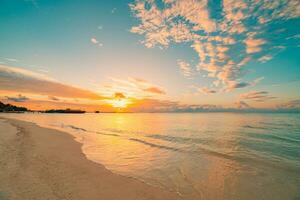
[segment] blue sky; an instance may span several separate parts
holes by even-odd
[[[104,99],[95,101],[80,97],[61,97],[64,103],[91,105],[107,105],[107,98],[113,98],[115,93],[120,92],[131,102],[149,99],[157,101],[158,106],[163,102],[176,102],[177,106],[205,105],[209,104],[229,108],[275,108],[300,99],[299,89],[300,83],[300,29],[300,2],[293,0],[286,1],[284,5],[277,1],[244,1],[166,0],[154,1],[140,0],[134,1],[114,0],[96,1],[34,0],[1,0],[0,5],[0,63],[3,77],[16,69],[21,69],[19,76],[13,77],[12,81],[31,72],[47,77],[66,85],[90,91],[103,96]],[[4,85],[0,88],[2,100],[9,102],[9,98],[24,95],[30,100],[27,105],[36,105],[41,101],[46,101],[51,105],[59,106],[59,102],[49,99],[47,92],[30,91],[30,85],[28,89]]]

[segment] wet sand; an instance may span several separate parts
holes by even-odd
[[[101,165],[88,160],[81,151],[81,144],[75,141],[71,135],[56,130],[50,129],[42,128],[32,123],[9,119],[0,118],[0,200],[12,199],[13,200],[41,200],[64,200],[62,199],[71,200],[92,200],[96,199],[107,200],[172,200],[181,199],[177,193],[148,185],[136,179],[125,177],[112,173]]]

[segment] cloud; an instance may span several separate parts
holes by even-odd
[[[211,112],[226,111],[227,109],[217,105],[209,104],[198,104],[200,105],[182,104],[178,101],[162,100],[149,98],[137,99],[133,98],[129,98],[124,96],[129,102],[128,107],[124,108],[124,111],[129,112]],[[85,101],[78,102],[63,100],[59,101],[55,101],[50,99],[30,99],[25,102],[15,102],[14,105],[23,106],[28,108],[32,110],[58,109],[65,109],[67,108],[84,110],[93,112],[96,110],[100,110],[100,112],[111,112],[120,111],[119,108],[117,110],[110,104],[105,101],[95,102],[93,101],[89,103],[83,102]],[[122,98],[124,94],[121,93],[116,95]],[[7,100],[2,101],[7,103]]]
[[[235,103],[238,109],[248,109],[253,108],[251,106],[244,101],[238,101]]]
[[[161,89],[157,87],[151,87],[143,89],[143,91],[157,94],[166,94],[164,93],[166,92]]]
[[[102,93],[106,95],[107,96],[112,96],[113,94],[117,92],[121,92],[122,93],[128,97],[141,98],[152,96],[160,96],[166,94],[165,90],[159,86],[158,86],[143,79],[130,77],[124,80],[125,79],[120,79],[112,77],[111,78],[111,83],[107,84],[106,83],[102,89],[101,88]]]
[[[133,112],[167,112],[172,110],[176,108],[178,104],[177,102],[173,101],[164,100],[152,99],[147,98],[145,99],[137,99],[130,105],[129,106],[129,110],[131,110]]]
[[[245,38],[244,42],[246,45],[246,52],[250,54],[260,52],[262,49],[261,45],[265,44],[266,42],[265,40],[261,39],[255,39],[251,37],[246,39]]]
[[[48,99],[54,101],[60,101],[60,99],[54,96],[48,96]]]
[[[17,102],[24,102],[29,100],[30,99],[25,96],[23,96],[20,94],[16,97],[12,97],[6,96],[7,100]]]
[[[273,43],[284,48],[285,43],[279,43],[288,37],[287,34],[281,33],[276,35],[276,41],[273,33],[280,30],[268,27],[275,24],[299,17],[300,15],[299,9],[300,1],[296,0],[291,0],[283,1],[279,0],[269,1],[264,0],[262,1],[224,0],[216,3],[222,9],[215,9],[210,7],[208,0],[165,0],[160,2],[149,0],[136,0],[135,3],[129,4],[133,14],[140,22],[131,28],[131,32],[143,36],[142,44],[149,48],[157,47],[168,48],[172,43],[187,44],[197,53],[198,60],[197,70],[207,74],[214,81],[219,80],[217,87],[231,87],[232,89],[250,86],[252,84],[246,84],[242,79],[246,72],[244,68],[249,62],[254,61],[266,62],[272,58],[270,55],[275,55],[279,51]],[[178,64],[184,76],[188,78],[196,76],[196,72],[191,70],[189,62],[180,60]],[[272,30],[272,33],[267,31]]]
[[[103,99],[102,96],[91,91],[62,83],[59,82],[43,74],[41,74],[27,70],[19,68],[11,67],[0,65],[0,90],[13,91],[27,93],[31,93],[52,96],[71,98],[98,99]]]
[[[263,63],[264,63],[272,59],[273,57],[269,55],[265,55],[261,57],[257,60],[259,61]]]
[[[204,94],[213,94],[218,92],[215,90],[210,89],[206,87],[202,87],[204,88],[198,88],[198,91]]]
[[[186,1],[180,1],[166,2],[170,8],[168,9],[160,10],[157,5],[153,2],[145,1],[138,1],[134,4],[129,4],[135,16],[141,20],[141,24],[138,26],[132,27],[131,32],[139,34],[145,34],[146,36],[143,42],[144,45],[149,48],[153,47],[158,44],[163,47],[167,47],[171,41],[178,43],[190,41],[194,39],[194,35],[191,30],[198,31],[204,29],[209,32],[213,31],[216,27],[215,26],[215,22],[209,18],[209,14],[207,10],[207,5],[206,1],[184,0]],[[173,20],[175,18],[179,16],[183,17],[193,25],[192,27],[182,22],[177,22]],[[148,10],[146,4],[151,4],[151,6]]]
[[[292,39],[299,40],[300,38],[300,34],[295,34],[297,35],[294,35],[290,37],[286,38],[288,39]]]
[[[193,76],[193,71],[189,63],[186,62],[182,60],[178,60],[177,62],[183,75],[186,77],[190,77]]]
[[[253,86],[257,85],[259,83],[263,80],[264,80],[265,77],[258,77],[258,78],[254,80],[251,84]]]
[[[102,47],[104,45],[98,41],[95,37],[92,37],[90,41],[94,44],[100,46],[98,47]]]
[[[260,77],[256,79],[251,82],[242,82],[238,80],[235,80],[234,75],[236,75],[231,73],[233,72],[229,71],[228,70],[228,75],[226,71],[225,70],[224,79],[222,76],[221,79],[224,82],[226,82],[226,86],[223,90],[228,92],[229,91],[233,91],[231,90],[243,88],[250,86],[255,86],[264,79],[264,77]],[[232,77],[233,75],[233,79]]]
[[[147,98],[142,99],[133,99],[131,105],[130,103],[127,111],[132,112],[287,112],[285,111],[292,112],[300,112],[300,100],[295,100],[279,105],[275,108],[256,108],[252,107],[249,103],[242,99],[238,99],[235,103],[235,107],[224,107],[219,105],[211,104],[183,104],[177,101],[163,100]]]
[[[113,8],[111,11],[112,15],[113,14],[117,11],[117,8]]]
[[[249,100],[259,102],[263,102],[269,100],[274,99],[277,97],[270,96],[268,92],[266,91],[249,91],[251,92],[244,93],[239,96],[239,99]]]
[[[91,42],[95,44],[98,44],[99,42],[96,38],[92,37],[94,38],[91,38]]]
[[[6,58],[4,59],[10,62],[18,62],[18,60],[14,58]]]
[[[45,74],[49,73],[49,70],[43,69],[40,69],[36,70],[42,73],[47,73]]]
[[[99,110],[108,112],[112,112],[113,111],[110,106],[109,108],[107,105],[99,105],[99,103],[79,103],[72,101],[57,101],[42,99],[44,100],[35,99],[31,99],[25,102],[14,102],[13,105],[15,105],[25,107],[31,110],[39,110],[58,109],[67,109],[67,108],[79,110],[84,110],[92,112],[94,112],[95,110]],[[10,103],[6,100],[2,100],[3,102],[8,103]]]
[[[300,100],[293,100],[283,104],[278,105],[274,108],[265,108],[257,109],[252,107],[246,102],[242,100],[238,100],[235,104],[235,107],[224,107],[219,105],[211,104],[183,104],[177,101],[163,100],[147,98],[141,99],[133,99],[131,98],[127,108],[123,111],[130,112],[300,112]],[[67,109],[67,108],[84,110],[88,111],[93,112],[97,110],[101,112],[114,112],[117,110],[112,105],[105,103],[91,101],[90,103],[69,101],[64,100],[58,101],[47,100],[37,99],[30,99],[25,102],[13,102],[14,105],[26,107],[32,110],[36,110],[55,109],[59,108],[62,109]],[[8,100],[3,99],[3,103],[9,103]]]
[[[116,92],[114,96],[114,98],[121,99],[126,98],[124,94],[120,92]]]
[[[35,79],[51,81],[55,81],[56,80],[52,78],[43,74],[31,71],[21,68],[5,66],[6,65],[0,65],[0,75],[4,76],[4,75],[9,77],[10,76],[14,76],[19,78],[28,77]]]
[[[252,84],[250,83],[244,82],[240,82],[233,81],[229,82],[228,87],[226,89],[227,91],[231,91],[231,90],[240,88],[244,88]]]
[[[25,2],[30,2],[35,8],[39,9],[39,6],[36,0],[25,0]]]
[[[128,109],[132,112],[214,112],[223,111],[227,109],[221,106],[210,104],[200,104],[196,105],[188,104],[182,104],[176,101],[163,100],[144,98],[146,99],[137,99],[131,104],[130,105]]]
[[[289,109],[294,110],[298,109],[299,111],[300,107],[300,99],[295,99],[297,100],[292,100],[286,103],[281,104],[276,107],[279,109]]]

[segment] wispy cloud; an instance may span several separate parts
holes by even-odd
[[[194,75],[193,72],[193,70],[189,63],[186,62],[182,60],[178,60],[177,63],[183,75],[184,76],[190,78]]]
[[[29,100],[29,98],[20,94],[18,96],[14,97],[12,97],[6,96],[7,100],[15,102],[24,102]]]
[[[264,0],[260,1],[226,0],[220,1],[222,10],[218,11],[211,9],[208,0],[163,0],[159,5],[156,1],[142,0],[138,0],[129,5],[134,15],[140,22],[138,25],[131,28],[131,32],[145,36],[142,44],[149,48],[157,46],[166,48],[173,43],[186,43],[190,45],[198,55],[199,60],[197,68],[202,73],[207,73],[207,76],[219,81],[216,87],[223,87],[232,89],[251,86],[241,79],[245,74],[244,66],[253,61],[265,62],[271,59],[279,49],[275,48],[269,36],[267,39],[266,35],[273,36],[278,30],[272,30],[272,33],[268,32],[267,27],[279,20],[286,21],[300,16],[299,8],[300,1],[296,0],[290,0],[284,1],[278,0],[270,1]],[[179,65],[183,73],[187,78],[197,74],[191,71],[187,61],[180,61]],[[276,34],[277,41],[281,39],[286,39],[287,34]],[[282,47],[280,51],[285,48],[284,44],[275,44]]]
[[[198,88],[197,90],[202,93],[205,94],[212,94],[217,93],[217,91],[212,89],[210,89],[206,87],[201,87],[203,88]]]
[[[2,65],[0,65],[0,75],[4,76],[5,75],[19,78],[25,77],[29,77],[33,79],[44,80],[50,81],[54,81],[56,80],[44,74],[39,73],[32,71],[21,68],[13,67]]]
[[[166,94],[164,93],[166,92],[161,89],[157,87],[149,87],[144,89],[143,90],[143,91],[157,94]]]
[[[43,69],[40,69],[36,70],[42,73],[47,73],[45,74],[49,73],[49,70]]]
[[[93,37],[92,39],[91,37],[91,42],[94,44],[98,44],[99,42],[97,39]]]
[[[247,87],[248,86],[252,84],[245,82],[240,82],[232,81],[228,83],[227,91],[230,91],[234,89]]]
[[[92,43],[100,47],[101,47],[104,45],[98,41],[95,37],[92,37],[90,40]]]
[[[59,101],[61,100],[57,97],[53,96],[48,96],[48,99],[52,101]]]
[[[277,98],[273,96],[270,96],[269,92],[265,91],[249,91],[251,92],[244,93],[239,96],[239,99],[248,100],[259,102],[263,102],[269,100]]]
[[[281,104],[276,107],[279,109],[289,109],[293,110],[298,109],[299,111],[300,107],[300,99],[295,99],[297,100],[292,100],[286,103]]]
[[[252,108],[249,104],[244,101],[240,100],[236,102],[235,105],[236,105],[238,109],[248,109]]]
[[[100,92],[105,95],[107,96],[111,96],[117,92],[120,92],[127,96],[127,97],[142,98],[153,96],[160,96],[166,94],[165,90],[163,88],[143,79],[130,77],[126,79],[121,79],[112,77],[110,78],[111,82],[112,83],[106,84],[104,86]]]
[[[126,98],[126,97],[123,93],[119,92],[117,92],[114,94],[114,98],[121,99]]]
[[[113,8],[111,11],[112,15],[113,14],[117,11],[117,8]]]
[[[19,68],[12,67],[0,65],[0,90],[15,91],[25,93],[31,93],[45,95],[72,98],[98,99],[103,99],[103,97],[91,91],[83,89],[62,83],[55,80],[43,74],[41,74],[27,70]]]
[[[17,62],[20,61],[14,58],[6,58],[4,59],[10,62]]]
[[[210,112],[223,111],[227,109],[221,106],[210,104],[199,104],[195,105],[189,104],[183,104],[179,102],[175,101],[163,100],[144,98],[146,99],[138,99],[133,102],[129,107],[130,111],[135,112]]]
[[[272,59],[273,57],[270,55],[265,55],[261,57],[257,60],[259,61],[263,63],[264,63]]]
[[[39,6],[36,0],[25,0],[25,2],[30,2],[35,8],[39,9]]]
[[[265,78],[263,77],[261,77],[257,78],[251,82],[242,82],[242,81],[238,79],[239,80],[232,80],[234,81],[228,80],[226,78],[227,78],[226,76],[234,76],[234,74],[230,74],[233,72],[229,71],[228,70],[228,74],[225,74],[225,77],[226,83],[226,87],[222,90],[228,92],[234,90],[234,89],[238,89],[247,87],[251,86],[255,86],[259,83]],[[223,78],[220,79],[224,80]]]

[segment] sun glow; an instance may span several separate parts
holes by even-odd
[[[118,108],[126,108],[129,103],[128,100],[124,99],[114,99],[110,101],[110,103],[113,107]]]

